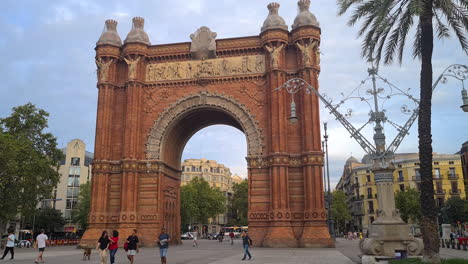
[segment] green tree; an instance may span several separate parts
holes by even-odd
[[[203,179],[195,176],[187,185],[181,187],[181,221],[183,226],[194,223],[202,224],[207,223],[209,218],[213,218],[226,211],[226,198],[221,190],[215,187],[210,187],[209,183]]]
[[[452,197],[446,201],[442,209],[442,210],[446,215],[447,220],[449,221],[448,223],[454,224],[458,221],[462,222],[468,222],[468,202],[467,200],[463,200],[458,197]]]
[[[79,224],[82,229],[86,229],[88,225],[88,218],[90,209],[91,199],[91,186],[89,182],[84,184],[80,185],[80,188],[78,201],[77,205],[72,211],[72,221],[75,223]]]
[[[349,220],[351,220],[351,215],[348,208],[345,199],[346,201],[346,197],[343,191],[335,190],[332,194],[332,217],[334,220],[337,226],[338,230],[343,231],[345,228],[345,222]]]
[[[460,43],[463,50],[468,51],[468,42],[466,36],[468,29],[468,0],[337,0],[340,15],[346,13],[351,7],[355,8],[348,24],[353,25],[363,19],[358,35],[363,38],[362,49],[362,56],[369,60],[374,60],[378,65],[383,56],[384,63],[389,64],[393,62],[396,54],[400,63],[402,62],[407,37],[414,25],[416,29],[413,45],[413,57],[421,59],[419,116],[418,123],[420,168],[421,178],[421,191],[420,196],[422,215],[420,222],[424,245],[424,262],[440,263],[439,250],[439,235],[437,231],[437,211],[435,210],[434,191],[432,175],[432,145],[431,122],[432,85],[433,81],[432,64],[434,33],[435,25],[438,38],[449,38],[452,29]]]
[[[62,151],[57,148],[56,138],[50,133],[43,132],[48,126],[48,119],[49,114],[45,111],[37,108],[29,102],[28,104],[14,108],[10,116],[0,119],[0,222],[4,222],[20,213],[25,216],[31,216],[36,206],[41,199],[52,197],[52,191],[59,181],[59,176],[58,169],[63,155]]]
[[[232,225],[243,226],[248,224],[248,181],[244,179],[240,184],[234,183],[233,188],[233,195],[230,202],[229,207],[229,211],[233,220]]]
[[[36,231],[37,230],[43,229],[47,232],[55,232],[55,231],[60,229],[64,226],[66,222],[64,218],[62,217],[62,213],[58,210],[51,208],[44,208],[42,209],[35,209],[36,211],[34,227]]]
[[[411,188],[406,190],[397,192],[395,199],[396,207],[400,212],[402,220],[408,223],[408,219],[415,222],[420,220],[421,214],[421,208],[419,196],[419,192],[415,189]]]

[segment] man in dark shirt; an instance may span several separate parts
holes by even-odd
[[[170,238],[169,234],[167,234],[165,229],[164,226],[161,230],[161,234],[159,235],[157,243],[159,244],[160,250],[161,264],[166,264],[166,259]]]
[[[134,262],[134,257],[139,251],[138,245],[139,241],[139,240],[136,234],[138,230],[134,229],[132,235],[128,237],[126,243],[127,241],[128,245],[127,257],[129,260],[131,264],[135,263]]]
[[[249,251],[249,247],[252,245],[252,241],[247,232],[245,231],[243,231],[242,234],[243,245],[244,251],[244,258],[243,256],[242,260],[245,260],[247,255],[249,256],[249,261],[252,257]]]

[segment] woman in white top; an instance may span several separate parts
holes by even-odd
[[[11,257],[10,259],[14,259],[14,253],[15,239],[14,230],[10,229],[9,228],[8,233],[7,241],[4,253],[1,259],[2,260],[5,258],[8,253],[9,251],[11,255]]]

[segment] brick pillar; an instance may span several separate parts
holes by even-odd
[[[323,159],[323,153],[321,149],[321,144],[319,106],[319,98],[313,93],[308,95],[304,90],[300,90],[300,96],[301,116],[299,117],[301,121],[302,153],[302,160],[304,187],[304,227],[299,241],[300,247],[314,247],[333,246],[333,241],[330,237],[326,222],[326,213],[324,203],[324,194],[322,177]],[[316,89],[320,89],[318,80],[320,69],[318,54],[320,42],[320,29],[312,26],[295,29],[292,34],[297,54],[298,76],[306,81]]]
[[[289,163],[288,144],[288,123],[289,105],[287,101],[288,96],[286,91],[275,91],[276,88],[282,86],[286,81],[286,52],[289,36],[287,30],[275,29],[263,31],[260,37],[265,50],[267,65],[267,73],[266,78],[268,83],[267,96],[268,104],[270,108],[269,115],[269,135],[268,158],[270,162],[269,174],[271,187],[270,198],[270,225],[263,242],[263,246],[274,247],[297,247],[297,242],[290,221],[291,214],[290,209],[290,201],[288,178],[288,167]]]

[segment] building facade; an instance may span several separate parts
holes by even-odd
[[[464,182],[465,186],[465,193],[468,192],[468,141],[466,141],[462,146],[460,153],[463,173]]]
[[[71,211],[76,207],[78,200],[80,186],[91,181],[91,163],[93,159],[93,153],[87,152],[85,143],[79,139],[74,139],[68,143],[66,148],[62,149],[65,155],[65,158],[62,162],[59,170],[60,176],[60,181],[55,190],[55,198],[62,200],[55,201],[53,205],[40,205],[43,206],[51,206],[56,209],[61,211],[63,216],[67,222],[64,229],[65,232],[73,232],[80,228],[80,227],[73,223],[71,219]]]
[[[368,157],[364,157],[362,161],[358,162],[355,158],[351,157],[346,162],[342,176],[336,188],[344,192],[347,198],[346,202],[353,218],[346,225],[347,230],[367,232],[369,226],[377,217],[378,204],[377,199],[377,190],[374,177],[371,171],[371,162]],[[447,155],[434,153],[433,158],[433,172],[435,196],[436,206],[442,206],[444,202],[452,197],[466,198],[465,185],[462,174],[462,167],[459,155]],[[402,191],[410,188],[420,191],[421,178],[419,172],[419,157],[417,153],[411,153],[409,154],[396,154],[394,161],[395,168],[394,175],[394,192]]]
[[[233,183],[232,176],[229,168],[226,167],[222,164],[218,164],[215,160],[199,159],[186,159],[182,164],[181,187],[187,184],[196,177],[202,178],[208,182],[210,186],[219,188],[224,194],[227,202],[233,193],[232,187]],[[213,232],[218,232],[220,228],[228,223],[228,215],[226,210],[226,213],[220,214],[215,218],[210,220],[209,227],[205,227],[206,231]]]

